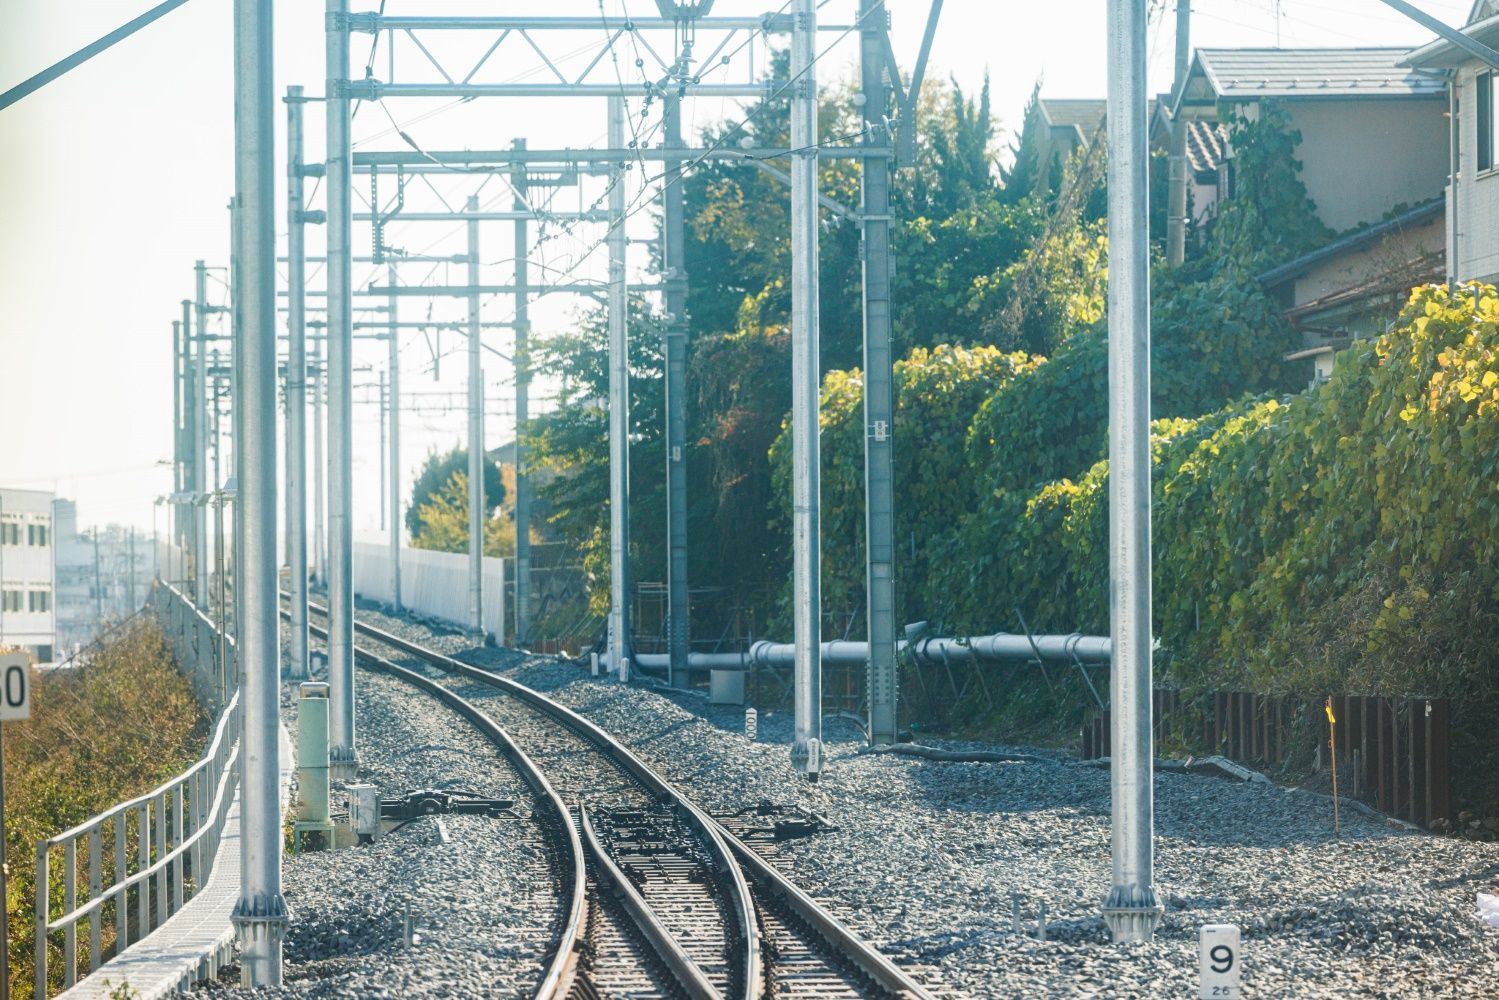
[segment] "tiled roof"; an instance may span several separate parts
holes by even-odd
[[[1435,96],[1444,93],[1444,81],[1397,64],[1409,54],[1409,48],[1322,48],[1288,49],[1262,48],[1197,50],[1193,76],[1201,72],[1218,98],[1245,100],[1272,97]]]
[[[1210,174],[1228,157],[1228,128],[1224,124],[1196,119],[1187,119],[1185,123],[1187,127],[1186,153],[1190,170],[1195,174]]]

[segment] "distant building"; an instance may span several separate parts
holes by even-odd
[[[0,646],[24,647],[40,664],[53,662],[56,645],[53,494],[42,491],[0,488]]]
[[[153,576],[151,537],[130,527],[112,525],[82,533],[77,530],[76,509],[72,501],[58,500],[56,520],[59,531],[56,560],[57,619],[58,647],[66,656],[92,641],[104,626],[133,614],[144,604]]]
[[[1412,70],[1431,74],[1444,92],[1444,109],[1453,109],[1442,132],[1443,151],[1456,151],[1456,167],[1448,181],[1446,220],[1450,234],[1447,242],[1448,274],[1458,280],[1499,281],[1499,84],[1499,72],[1442,38],[1408,53],[1401,62]],[[1462,33],[1492,48],[1499,47],[1499,0],[1480,0],[1473,5]]]
[[[1032,113],[1036,119],[1028,123],[1036,138],[1035,147],[1036,175],[1041,183],[1048,183],[1077,149],[1086,147],[1103,127],[1106,111],[1106,102],[1101,99],[1068,99],[1040,98],[1035,103]]]

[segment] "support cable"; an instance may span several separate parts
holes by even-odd
[[[121,41],[185,4],[188,0],[166,0],[150,10],[29,78],[16,86],[0,94],[0,110],[13,104],[74,69]]]

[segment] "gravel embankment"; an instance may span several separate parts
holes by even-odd
[[[744,740],[739,710],[710,708],[703,699],[597,682],[572,666],[506,651],[481,651],[473,658],[552,695],[613,732],[712,811],[731,811],[764,799],[803,806],[828,818],[839,830],[786,846],[798,881],[904,965],[934,969],[942,994],[977,997],[1184,997],[1197,993],[1196,933],[1203,923],[1233,923],[1242,927],[1245,994],[1263,997],[1499,997],[1499,932],[1485,927],[1475,914],[1475,893],[1499,888],[1499,846],[1406,832],[1344,809],[1341,840],[1333,838],[1329,804],[1301,793],[1189,774],[1162,773],[1156,778],[1157,886],[1167,910],[1154,945],[1113,945],[1097,910],[1109,884],[1109,772],[1045,751],[1035,763],[954,763],[858,754],[858,730],[844,721],[829,720],[830,764],[821,784],[804,783],[789,769],[790,713],[761,714],[758,743]],[[1010,931],[1010,893],[1022,897],[1023,933]],[[1034,938],[1037,905],[1046,902],[1049,939]],[[383,622],[416,639],[429,629],[384,618]],[[450,637],[432,642],[452,652],[462,644]]]
[[[360,781],[376,784],[386,798],[419,788],[456,788],[513,801],[525,819],[445,816],[446,844],[434,818],[421,818],[369,845],[343,850],[286,855],[283,892],[294,915],[285,940],[285,986],[279,990],[242,990],[236,968],[198,990],[219,995],[372,998],[451,997],[530,997],[540,979],[561,915],[560,890],[537,873],[555,870],[533,796],[495,748],[458,715],[400,680],[360,669],[356,676],[357,730],[361,755]],[[408,904],[415,927],[415,946],[405,947],[403,921]],[[289,685],[282,701],[294,709],[294,685]],[[334,787],[334,812],[342,810],[344,795]]]

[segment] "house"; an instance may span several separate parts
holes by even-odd
[[[1452,112],[1444,141],[1456,164],[1447,187],[1448,275],[1458,281],[1499,281],[1499,100],[1498,71],[1443,38],[1409,52],[1401,62],[1415,72],[1427,73],[1439,80]],[[1461,33],[1491,48],[1499,48],[1499,0],[1477,0]]]
[[[1222,123],[1232,117],[1255,118],[1273,101],[1300,137],[1296,150],[1301,179],[1321,221],[1338,235],[1325,245],[1258,276],[1261,283],[1302,334],[1302,344],[1284,358],[1303,365],[1309,382],[1330,377],[1333,354],[1353,340],[1381,333],[1415,284],[1442,278],[1447,226],[1443,205],[1448,172],[1446,98],[1441,78],[1403,65],[1409,49],[1360,47],[1299,49],[1201,49],[1196,52],[1173,109],[1183,120]],[[1228,197],[1234,186],[1232,149],[1218,155],[1218,197]]]
[[[1084,148],[1103,126],[1106,112],[1106,102],[1101,99],[1064,99],[1040,98],[1035,101],[1032,112],[1034,119],[1026,125],[1032,128],[1036,139],[1035,152],[1037,167],[1036,176],[1047,180],[1048,184],[1054,183],[1055,177],[1077,149]]]
[[[1044,178],[1049,186],[1055,186],[1060,177],[1061,169],[1077,150],[1086,148],[1105,127],[1106,101],[1102,99],[1074,99],[1038,98],[1027,112],[1026,131],[1035,137],[1034,153],[1037,177]],[[1148,111],[1151,123],[1151,143],[1164,150],[1169,140],[1169,123],[1161,115],[1163,102],[1151,99]]]
[[[1379,335],[1404,304],[1413,286],[1444,279],[1445,198],[1440,197],[1348,234],[1258,276],[1263,288],[1279,303],[1286,318],[1302,333],[1302,346],[1286,355],[1283,360],[1306,363],[1312,382],[1326,381],[1331,375],[1334,354],[1354,340]]]
[[[1410,50],[1398,48],[1197,49],[1172,112],[1186,119],[1222,122],[1233,114],[1254,118],[1267,101],[1273,101],[1287,113],[1291,127],[1302,134],[1296,155],[1302,164],[1301,177],[1322,221],[1338,234],[1384,221],[1394,207],[1425,204],[1444,192],[1448,169],[1445,83],[1438,77],[1401,65]]]
[[[0,646],[22,647],[40,664],[53,661],[56,636],[54,604],[55,569],[52,507],[54,495],[44,491],[0,488]]]

